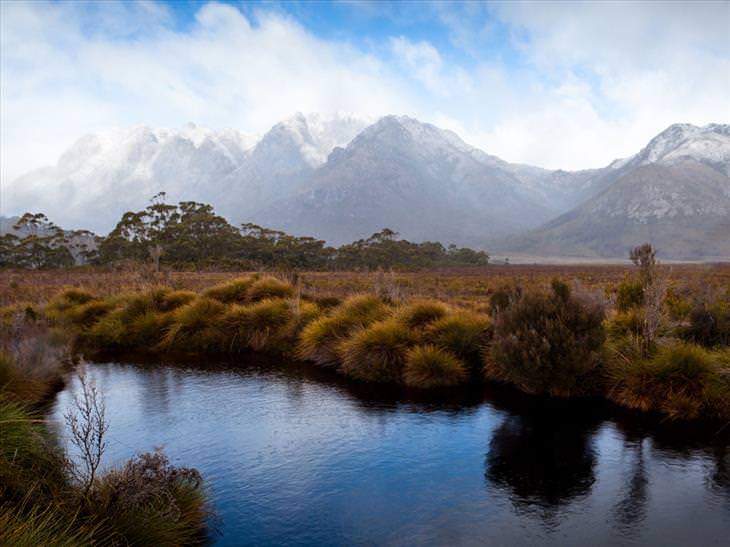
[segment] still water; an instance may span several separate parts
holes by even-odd
[[[110,422],[106,465],[120,464],[136,453],[162,446],[174,464],[199,468],[206,480],[217,515],[214,545],[728,545],[730,541],[730,444],[725,430],[693,427],[677,430],[649,419],[619,414],[598,404],[555,403],[488,386],[428,395],[349,382],[332,373],[305,366],[245,361],[212,367],[196,363],[90,363],[89,373],[106,395],[107,416]],[[51,413],[62,431],[62,417],[77,383],[72,383],[59,396]]]

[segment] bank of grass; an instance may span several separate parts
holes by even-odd
[[[107,471],[96,478],[88,490],[72,480],[71,467],[43,417],[46,400],[63,386],[65,339],[52,333],[43,317],[23,307],[0,310],[3,326],[0,338],[0,545],[33,547],[40,546],[198,545],[204,543],[208,508],[201,478],[195,470],[173,467],[161,453],[140,455],[121,468]],[[70,311],[94,301],[70,292],[63,296]]]
[[[624,273],[614,287],[606,286],[598,291],[579,286],[577,291],[563,281],[554,280],[550,286],[505,284],[491,292],[491,300],[474,300],[466,307],[459,298],[452,301],[420,297],[393,302],[367,292],[342,298],[309,293],[278,278],[257,274],[233,278],[198,292],[154,288],[104,298],[76,289],[64,292],[48,306],[50,318],[74,331],[81,347],[88,351],[123,349],[235,354],[244,351],[266,351],[333,367],[343,373],[363,381],[393,383],[422,388],[437,388],[485,378],[514,385],[525,392],[564,397],[604,396],[623,406],[662,413],[675,420],[702,417],[730,417],[730,411],[723,402],[729,392],[726,357],[728,292],[714,285],[712,296],[699,297],[700,290],[671,290],[664,306],[669,311],[656,329],[653,345],[657,355],[665,356],[670,348],[682,347],[713,362],[711,374],[701,375],[692,389],[682,388],[664,372],[668,358],[643,354],[622,364],[613,351],[623,340],[642,337],[648,317],[644,291],[638,279]]]

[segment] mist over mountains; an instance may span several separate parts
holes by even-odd
[[[509,163],[465,143],[457,134],[411,118],[394,115],[371,121],[348,115],[326,116],[296,114],[260,136],[234,131],[214,131],[190,125],[174,130],[134,127],[81,137],[53,166],[33,171],[6,185],[4,211],[15,215],[27,210],[43,212],[64,228],[82,227],[106,234],[125,211],[143,209],[152,195],[165,190],[169,201],[192,200],[210,203],[233,223],[253,222],[299,235],[313,235],[336,245],[365,237],[387,226],[413,241],[431,240],[535,256],[624,257],[629,247],[649,240],[664,258],[682,259],[730,258],[730,125],[711,124],[702,128],[686,124],[671,125],[635,155],[600,168],[570,172]]]

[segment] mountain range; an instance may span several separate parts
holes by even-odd
[[[532,256],[625,257],[628,248],[649,240],[665,259],[730,259],[730,125],[712,124],[702,127],[676,123],[658,135],[636,154],[601,168],[577,171],[551,170],[509,163],[467,144],[457,134],[405,116],[386,116],[374,121],[350,115],[325,116],[296,114],[260,136],[234,131],[214,131],[190,124],[177,130],[136,127],[83,136],[52,166],[33,171],[8,184],[4,209],[12,213],[43,212],[62,227],[85,227],[105,234],[125,211],[142,209],[153,195],[165,190],[169,201],[194,200],[213,204],[220,213],[234,223],[251,222],[301,235],[312,235],[337,244],[363,238],[387,226],[414,241],[433,240]]]

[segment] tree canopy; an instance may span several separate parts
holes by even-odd
[[[401,239],[397,233],[387,227],[367,238],[335,248],[316,238],[304,236],[296,236],[250,223],[234,226],[216,213],[211,205],[186,200],[175,205],[165,203],[165,194],[155,196],[144,210],[125,213],[107,237],[96,237],[85,231],[68,232],[56,227],[42,214],[26,213],[14,227],[15,232],[0,237],[0,267],[39,269],[67,267],[79,262],[103,265],[129,261],[161,263],[172,268],[223,269],[250,269],[262,267],[303,270],[342,270],[388,268],[424,268],[429,267],[486,265],[490,259],[485,252],[451,245],[447,247],[437,242],[416,243]]]

